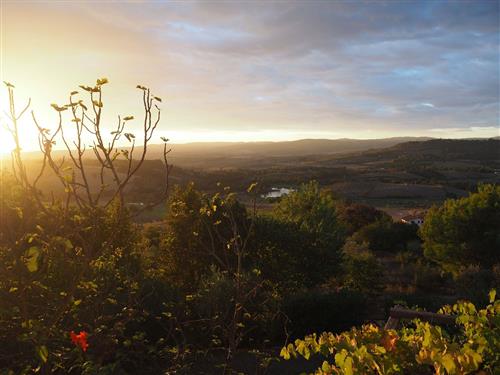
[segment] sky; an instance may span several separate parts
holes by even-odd
[[[162,98],[162,120],[156,136],[167,136],[175,143],[198,141],[275,141],[308,138],[375,138],[399,136],[425,136],[449,138],[498,136],[500,118],[499,1],[256,1],[49,1],[0,0],[1,79],[16,85],[16,101],[21,105],[30,96],[33,108],[43,126],[51,128],[58,117],[50,107],[51,103],[65,104],[69,93],[82,84],[93,84],[97,78],[106,77],[111,81],[104,89],[105,125],[111,129],[118,114],[141,116],[141,95],[135,85],[146,85]],[[35,132],[27,118],[22,121],[22,137],[27,149],[34,147]],[[9,147],[4,134],[0,129],[0,148]],[[6,92],[2,86],[0,101],[3,108],[6,103]],[[139,119],[129,127],[141,126]]]

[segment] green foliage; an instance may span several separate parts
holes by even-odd
[[[444,306],[440,312],[455,315],[458,332],[452,335],[442,328],[416,319],[413,325],[397,331],[382,329],[373,325],[365,325],[340,334],[326,333],[319,335],[313,334],[286,346],[281,351],[280,356],[286,359],[299,356],[309,359],[312,355],[319,354],[326,359],[314,374],[396,374],[400,373],[411,374],[464,374],[473,373],[481,369],[492,373],[500,367],[500,301],[495,300],[495,293],[493,290],[490,294],[490,304],[480,311],[470,302],[459,302],[451,306]]]
[[[183,189],[177,188],[171,198],[166,223],[167,224],[159,252],[166,279],[172,281],[186,296],[186,306],[185,315],[179,319],[182,326],[184,336],[197,348],[227,348],[229,359],[242,342],[255,344],[264,341],[264,333],[274,329],[274,322],[279,306],[280,298],[271,279],[264,277],[255,258],[254,243],[256,218],[248,214],[246,209],[226,187],[212,196],[197,191],[192,183]],[[251,191],[255,185],[247,189]]]
[[[355,290],[364,293],[362,294],[373,296],[379,294],[383,289],[383,268],[377,258],[370,251],[362,251],[358,253],[348,253],[344,259],[343,270],[343,286],[351,290]]]
[[[339,219],[344,227],[348,236],[353,234],[362,228],[377,221],[386,220],[390,220],[390,216],[384,212],[379,210],[374,207],[361,204],[352,203],[350,204],[344,204],[338,205],[338,211]]]
[[[319,185],[315,180],[308,183],[301,185],[298,191],[293,192],[283,198],[276,207],[274,212],[274,216],[281,220],[295,223],[305,230],[311,232],[316,233],[332,241],[338,242],[341,234],[341,228],[338,221],[335,201],[330,192],[320,189]]]
[[[309,245],[305,244],[302,251],[307,253],[307,260],[305,260],[306,272],[313,274],[318,271],[318,280],[323,280],[340,269],[341,253],[341,247],[344,240],[343,228],[338,219],[335,202],[330,192],[321,190],[317,182],[312,181],[303,185],[296,191],[284,197],[275,208],[273,215],[277,220],[294,225],[304,236]],[[309,264],[314,268],[320,259],[324,264],[324,268],[320,269],[310,269]]]
[[[184,287],[196,289],[202,278],[210,273],[210,267],[215,266],[222,271],[232,271],[235,266],[235,258],[227,246],[233,236],[234,224],[238,227],[238,235],[240,239],[249,238],[241,263],[248,272],[258,271],[263,278],[278,286],[282,292],[291,291],[320,284],[340,270],[340,248],[339,227],[336,218],[335,209],[330,196],[318,190],[318,185],[313,183],[304,187],[293,200],[293,204],[284,200],[284,206],[274,216],[259,216],[250,218],[244,207],[237,201],[233,195],[222,192],[211,197],[196,190],[193,184],[175,190],[171,197],[166,221],[167,227],[160,247],[165,266],[173,281]],[[319,216],[313,217],[308,209],[304,198],[316,205],[315,211]],[[283,214],[295,209],[296,204],[304,209],[293,213],[293,217]]]
[[[164,347],[151,340],[136,323],[146,321],[151,312],[142,308],[143,284],[148,275],[138,250],[140,236],[125,212],[116,203],[106,208],[87,209],[67,208],[55,204],[42,209],[35,205],[27,205],[29,195],[5,194],[0,197],[1,211],[7,225],[0,226],[0,334],[1,340],[0,367],[21,373],[34,371],[68,373],[137,373],[140,368],[143,373],[155,373]],[[86,331],[89,335],[89,350],[84,354],[70,340],[69,331]],[[7,191],[16,192],[15,183],[10,180]]]
[[[200,272],[207,271],[210,263],[210,257],[205,246],[210,240],[205,228],[201,211],[203,204],[203,197],[201,193],[195,189],[193,184],[190,184],[184,189],[177,187],[172,194],[169,200],[168,214],[166,218],[167,222],[166,234],[161,245],[161,250],[164,254],[164,262],[169,274],[177,284],[190,285],[196,286],[201,277]]]
[[[250,253],[248,261],[252,268],[256,268],[262,272],[262,276],[276,284],[282,291],[286,293],[306,287],[316,286],[326,281],[333,275],[339,272],[339,261],[340,257],[338,249],[332,248],[329,244],[319,241],[316,233],[312,233],[304,229],[297,223],[284,221],[268,216],[261,216],[256,218],[252,237],[249,246]]]
[[[223,270],[235,269],[236,259],[231,252],[231,247],[235,244],[234,240],[239,241],[247,237],[250,224],[245,207],[236,200],[235,196],[227,191],[223,191],[212,196],[208,196],[195,189],[194,184],[188,184],[185,188],[177,187],[171,195],[166,220],[167,225],[161,248],[163,253],[165,265],[173,281],[186,290],[197,286],[203,276],[209,274],[212,264]]]
[[[257,272],[245,272],[239,281],[242,292],[246,297],[237,305],[233,303],[238,292],[237,280],[226,271],[221,271],[212,266],[209,273],[203,277],[195,294],[186,296],[188,312],[191,320],[184,332],[198,348],[222,348],[230,346],[228,339],[231,335],[233,317],[237,312],[241,313],[241,320],[237,322],[237,328],[239,332],[239,341],[247,345],[262,345],[274,328],[276,313],[279,308],[279,300],[272,284],[265,280]]]
[[[443,205],[431,208],[427,214],[423,225],[419,231],[422,238],[425,256],[440,263],[444,267],[456,271],[461,266],[466,266],[470,264],[476,264],[482,267],[490,267],[500,262],[500,186],[490,185],[481,185],[477,193],[471,194],[466,198],[456,200],[452,199],[445,201]]]
[[[500,265],[498,265],[492,269],[485,269],[475,265],[470,265],[461,269],[455,277],[455,287],[458,294],[462,297],[472,301],[472,302],[484,304],[487,298],[483,291],[493,288],[500,290]]]
[[[391,218],[385,216],[380,219],[372,223],[365,226],[353,235],[353,238],[358,242],[364,242],[368,243],[369,249],[375,252],[395,252],[406,250],[409,242],[413,240],[418,239],[417,232],[418,227],[415,225],[410,225],[402,223],[393,222]]]

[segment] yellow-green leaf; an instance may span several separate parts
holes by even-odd
[[[335,364],[339,367],[343,367],[347,353],[345,350],[341,350],[343,351],[336,353],[334,358],[335,360]]]
[[[65,107],[61,107],[54,103],[52,103],[51,106],[53,108],[57,111],[60,112],[67,110],[67,108]]]
[[[80,85],[79,87],[86,91],[90,92],[92,91],[92,87],[84,85]]]
[[[280,352],[280,356],[286,360],[289,360],[290,358],[290,354],[287,349],[286,347],[283,347]]]
[[[492,303],[495,301],[496,297],[496,291],[497,290],[493,289],[489,292],[489,302]]]
[[[93,104],[97,107],[101,108],[103,107],[103,103],[102,102],[97,100],[93,100]]]
[[[38,259],[40,255],[40,250],[38,247],[34,246],[28,249],[26,257],[26,267],[28,268],[29,272],[36,272],[38,269]]]
[[[322,370],[323,371],[328,374],[331,373],[332,373],[332,369],[330,365],[327,361],[324,361],[322,364],[321,368]]]
[[[249,193],[251,192],[257,187],[258,183],[253,183],[248,187],[247,192]]]
[[[64,242],[64,243],[66,250],[69,250],[73,248],[73,246],[72,242],[68,239],[67,238]]]
[[[97,79],[97,85],[101,85],[105,84],[109,82],[107,78],[100,78],[102,79]]]
[[[345,375],[353,375],[353,369],[352,364],[353,366],[353,361],[351,357],[347,357],[344,362],[344,369]]]
[[[42,362],[45,363],[47,362],[49,353],[47,347],[43,345],[38,347],[37,348],[37,353]]]
[[[441,361],[447,372],[447,373],[451,374],[455,372],[456,366],[453,358],[452,355],[448,354],[447,354],[442,357]]]

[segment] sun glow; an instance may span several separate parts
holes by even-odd
[[[6,129],[0,128],[0,158],[4,158],[10,154],[14,148],[14,143],[10,135]]]
[[[14,142],[11,135],[7,129],[5,127],[5,123],[3,118],[0,118],[0,157],[3,157],[8,154],[13,150],[14,146]]]
[[[18,122],[18,133],[20,146],[22,150],[27,152],[34,151],[38,149],[37,138],[37,132],[35,127],[26,120],[28,119],[24,119]],[[8,155],[14,150],[15,146],[15,142],[13,137],[11,133],[6,127],[8,123],[4,115],[0,119],[0,157],[4,158],[4,157]]]

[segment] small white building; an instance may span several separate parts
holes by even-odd
[[[423,216],[413,216],[409,215],[402,218],[401,217],[401,222],[407,224],[414,224],[420,226],[424,223],[424,219]]]

